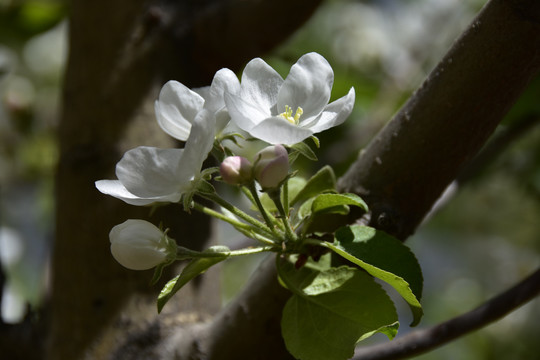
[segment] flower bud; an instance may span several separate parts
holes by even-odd
[[[231,156],[224,159],[220,166],[220,172],[221,176],[226,183],[233,185],[240,185],[245,184],[251,180],[252,174],[252,166],[250,162],[246,158],[239,156]]]
[[[287,177],[289,169],[289,162],[287,150],[281,145],[273,145],[265,148],[257,153],[255,157],[256,161],[255,166],[255,177],[263,189],[276,187]]]
[[[144,270],[152,268],[170,259],[174,259],[176,252],[176,246],[174,242],[165,235],[162,231],[152,224],[146,221],[130,219],[122,223],[113,227],[109,234],[111,245],[111,252],[114,258],[123,266],[132,270]]]

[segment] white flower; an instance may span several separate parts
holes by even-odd
[[[172,137],[182,141],[186,141],[190,133],[192,124],[198,113],[204,109],[210,111],[216,118],[216,123],[217,133],[221,132],[229,122],[230,117],[225,107],[224,96],[224,92],[229,92],[234,93],[238,91],[240,85],[236,76],[230,69],[221,69],[216,73],[212,82],[211,86],[197,89],[191,90],[179,82],[172,80],[167,82],[161,89],[158,100],[155,103],[155,110],[157,121],[161,128]]]
[[[176,246],[173,240],[169,239],[162,231],[152,224],[146,221],[130,219],[122,223],[113,227],[109,234],[111,245],[111,252],[116,261],[126,268],[134,270],[144,270],[152,268],[164,262],[169,261],[174,259],[176,254]]]
[[[254,59],[247,64],[242,75],[240,91],[236,93],[225,93],[225,101],[232,120],[239,127],[249,133],[254,137],[265,141],[271,144],[282,144],[291,145],[302,141],[312,135],[342,123],[350,114],[354,105],[355,93],[352,87],[347,95],[329,104],[334,75],[329,63],[320,55],[316,53],[308,53],[300,58],[297,63],[292,66],[289,74],[285,80],[273,69],[260,58]]]
[[[127,151],[116,166],[116,174],[119,180],[101,180],[96,182],[96,186],[100,192],[120,199],[129,204],[136,205],[146,205],[156,202],[178,202],[184,194],[193,190],[194,184],[200,175],[202,164],[213,146],[215,126],[215,118],[208,110],[201,110],[192,123],[190,133],[186,143],[184,149],[163,149],[143,146]]]

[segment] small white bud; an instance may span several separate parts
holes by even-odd
[[[114,258],[123,266],[132,270],[146,270],[154,267],[170,259],[174,259],[176,252],[176,245],[158,228],[147,221],[130,219],[122,223],[113,227],[109,234],[111,245],[111,252]]]

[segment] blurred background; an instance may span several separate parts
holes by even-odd
[[[54,174],[57,155],[55,128],[59,119],[62,79],[67,52],[68,8],[64,2],[51,0],[0,0],[0,260],[3,273],[1,311],[3,323],[21,322],[29,307],[38,307],[47,291],[47,266],[54,235]],[[496,156],[488,156],[448,191],[443,203],[407,243],[418,257],[425,276],[423,303],[426,313],[421,326],[428,326],[468,311],[526,276],[540,264],[540,120],[540,80],[535,80],[503,122],[494,136],[508,139],[494,144]],[[419,85],[456,38],[466,27],[485,2],[478,0],[416,0],[406,1],[390,0],[368,1],[327,0],[304,27],[272,53],[260,55],[285,77],[290,66],[304,53],[315,51],[326,57],[335,70],[334,99],[345,95],[351,86],[355,87],[357,97],[354,112],[346,123],[319,135],[322,145],[318,151],[319,163],[302,163],[302,174],[309,175],[325,164],[331,164],[339,176]],[[535,300],[499,322],[423,356],[418,359],[536,359],[540,350],[537,335],[540,330],[540,302]],[[238,259],[227,261],[224,270],[224,304],[244,285],[256,262]],[[402,310],[400,334],[408,332],[409,314]],[[234,235],[225,228],[220,241],[234,243]],[[377,335],[372,341],[385,340]]]

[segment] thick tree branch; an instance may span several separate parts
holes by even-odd
[[[281,311],[285,302],[290,296],[290,292],[278,284],[275,263],[275,255],[269,255],[261,264],[249,281],[244,292],[225,308],[220,313],[214,320],[203,327],[197,327],[195,331],[187,334],[180,334],[175,338],[168,341],[177,344],[175,358],[184,359],[190,358],[219,360],[238,359],[292,359],[284,345],[280,329]],[[249,338],[253,341],[245,341]]]
[[[457,175],[462,167],[475,155],[531,79],[536,75],[540,66],[540,4],[536,1],[491,0],[485,7],[412,97],[360,155],[358,159],[339,182],[340,191],[359,193],[367,202],[371,210],[370,225],[386,231],[403,240],[411,235],[441,193]]]
[[[416,331],[390,342],[358,349],[355,354],[354,360],[377,360],[402,359],[421,354],[447,343],[456,338],[460,337],[500,319],[511,312],[537,296],[540,292],[540,268],[531,275],[510,289],[495,297],[473,310],[450,320],[430,328]]]

